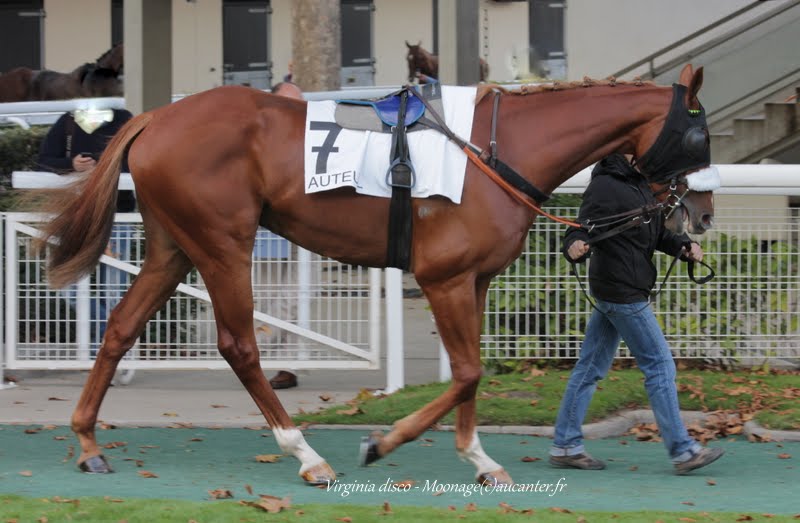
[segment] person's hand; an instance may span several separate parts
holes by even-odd
[[[88,156],[84,156],[79,154],[72,159],[72,165],[74,170],[80,172],[86,171],[92,168],[96,165],[96,161],[92,158]]]
[[[704,254],[701,245],[692,241],[690,244],[690,248],[683,247],[683,253],[684,257],[691,261],[697,262],[701,262],[703,258]]]
[[[586,255],[586,253],[590,250],[590,246],[582,240],[575,240],[570,246],[567,251],[569,258],[574,261],[579,259]]]

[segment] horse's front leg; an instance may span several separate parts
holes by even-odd
[[[456,413],[456,448],[460,458],[473,464],[476,468],[476,481],[481,484],[513,484],[513,481],[505,469],[489,457],[482,448],[476,428],[476,399],[474,394],[472,398],[458,405]],[[482,326],[486,295],[492,278],[485,277],[478,280],[476,287],[477,330],[480,336]]]
[[[474,274],[465,274],[456,278],[429,283],[420,282],[432,308],[443,343],[449,355],[453,377],[450,387],[440,396],[422,408],[395,423],[391,432],[385,435],[372,434],[362,442],[362,464],[366,465],[386,455],[404,443],[414,440],[456,406],[467,403],[460,417],[460,427],[457,434],[457,446],[464,457],[476,465],[480,482],[482,476],[507,477],[502,468],[486,456],[481,449],[475,433],[475,396],[482,372],[479,350],[480,320],[483,310],[483,300],[479,298]]]

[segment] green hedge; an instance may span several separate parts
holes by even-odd
[[[47,126],[37,126],[29,129],[14,128],[0,129],[0,211],[12,210],[15,200],[15,195],[11,187],[11,172],[19,170],[36,170],[36,161],[41,142],[49,129]]]

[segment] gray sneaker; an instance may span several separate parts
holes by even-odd
[[[553,466],[559,468],[574,468],[586,470],[600,470],[605,469],[606,465],[603,461],[599,460],[584,452],[584,453],[568,456],[555,456],[551,455],[549,458],[549,463]]]
[[[684,475],[694,470],[710,464],[720,458],[724,454],[724,450],[719,448],[703,448],[693,455],[689,460],[675,464],[675,470],[677,475]]]

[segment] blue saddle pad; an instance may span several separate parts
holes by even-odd
[[[398,112],[400,107],[401,99],[400,95],[395,94],[384,98],[376,100],[338,100],[337,103],[356,105],[371,106],[375,111],[383,123],[391,127],[397,126],[398,120]],[[409,126],[416,122],[425,113],[425,107],[421,99],[409,93],[406,107],[405,126]]]

